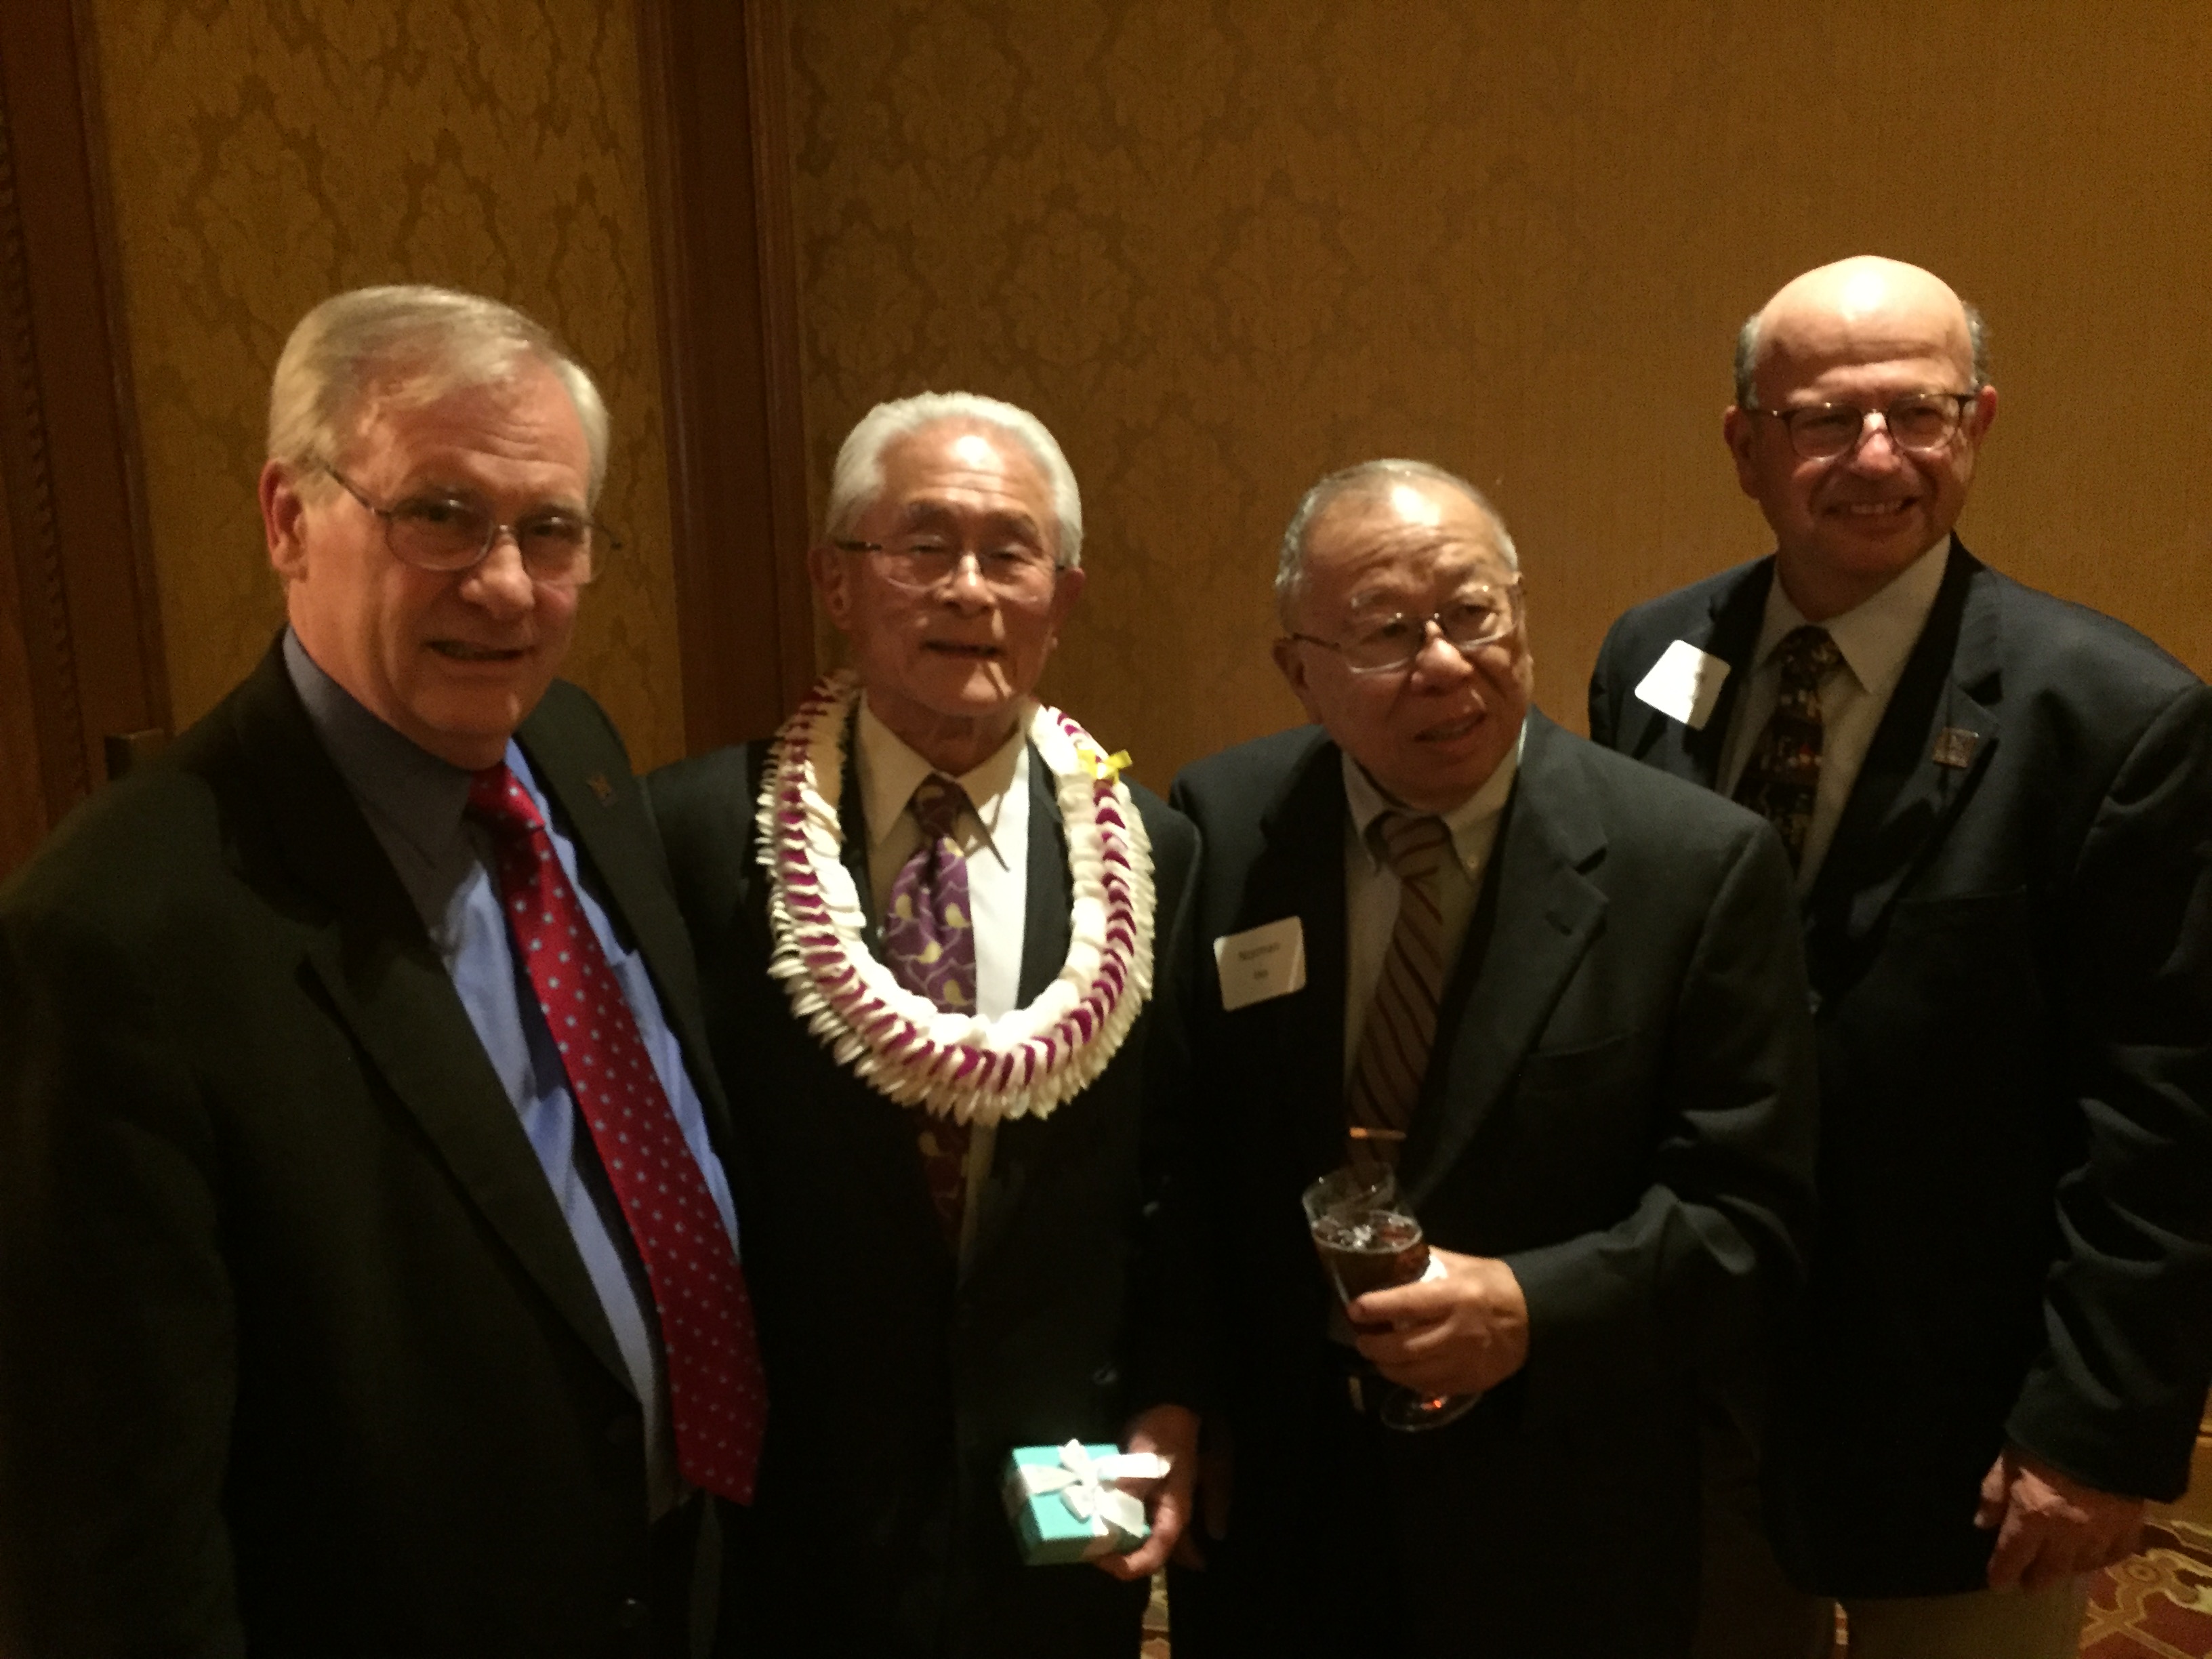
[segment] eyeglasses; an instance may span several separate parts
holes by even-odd
[[[1289,638],[1337,652],[1351,672],[1363,675],[1407,671],[1428,646],[1431,626],[1464,658],[1508,636],[1517,624],[1521,601],[1518,580],[1503,588],[1475,587],[1465,590],[1443,608],[1424,617],[1399,613],[1360,620],[1349,639],[1339,641],[1292,631]]]
[[[420,569],[450,574],[471,569],[487,556],[503,532],[514,538],[526,574],[542,586],[578,588],[593,579],[595,549],[619,550],[621,544],[610,530],[587,517],[558,507],[542,508],[511,523],[501,522],[481,501],[435,493],[406,498],[389,507],[380,507],[327,462],[317,464],[364,508],[383,521],[388,549],[400,561]]]
[[[1879,410],[1868,411],[1849,404],[1826,404],[1777,410],[1753,409],[1747,412],[1769,416],[1783,422],[1796,453],[1812,461],[1835,459],[1855,450],[1863,440],[1869,421],[1878,415],[1893,446],[1903,451],[1923,454],[1943,449],[1960,428],[1966,407],[1976,400],[1978,392],[1955,393],[1932,392],[1901,398]]]
[[[1009,598],[1036,599],[1050,594],[1060,568],[1053,557],[1041,549],[1016,543],[970,551],[934,534],[921,534],[886,543],[834,539],[831,544],[842,550],[875,556],[879,571],[894,585],[915,592],[929,592],[954,577],[965,562],[973,557],[981,581],[994,592]]]

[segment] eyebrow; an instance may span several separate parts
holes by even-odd
[[[1026,513],[994,509],[981,515],[987,536],[1008,535],[1033,545],[1042,545],[1042,532],[1033,518]],[[956,510],[944,502],[924,500],[908,503],[902,511],[899,527],[903,530],[933,528],[948,525],[959,519]]]

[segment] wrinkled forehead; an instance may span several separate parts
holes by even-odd
[[[885,447],[881,458],[883,483],[875,504],[903,507],[915,501],[985,499],[1000,505],[1020,505],[1041,519],[1049,515],[1049,488],[1042,468],[1017,436],[984,423],[953,420],[935,422],[899,436]]]
[[[1332,504],[1310,532],[1306,565],[1307,591],[1316,605],[1347,610],[1389,608],[1447,597],[1473,585],[1503,586],[1513,579],[1488,516],[1455,489],[1425,480],[1390,480],[1385,486]]]
[[[1774,398],[1830,375],[1891,371],[1899,382],[1965,388],[1972,374],[1972,349],[1964,312],[1954,298],[1945,296],[1869,296],[1856,305],[1846,296],[1778,303],[1762,321],[1753,378],[1763,398]]]

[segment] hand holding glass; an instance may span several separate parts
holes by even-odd
[[[1321,1261],[1346,1307],[1369,1291],[1419,1281],[1425,1273],[1430,1255],[1419,1220],[1396,1207],[1395,1178],[1391,1171],[1378,1165],[1343,1168],[1310,1185],[1302,1197],[1309,1227]],[[1378,1413],[1388,1428],[1414,1432],[1443,1425],[1462,1415],[1480,1401],[1481,1395],[1424,1396],[1403,1387],[1394,1387]]]

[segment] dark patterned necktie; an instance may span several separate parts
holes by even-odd
[[[1376,827],[1401,886],[1398,913],[1390,945],[1362,1033],[1347,1098],[1354,1163],[1393,1163],[1414,1112],[1434,1038],[1437,1006],[1446,972],[1439,877],[1443,859],[1452,854],[1449,833],[1440,817],[1391,811],[1382,815]]]
[[[935,773],[916,786],[910,807],[922,831],[921,843],[898,870],[890,889],[882,933],[885,960],[899,983],[943,1009],[974,1012],[976,1007],[977,971],[968,871],[956,834],[969,800],[959,785]],[[969,1127],[922,1109],[919,1143],[929,1188],[949,1245],[958,1254],[965,1193]]]
[[[641,1259],[658,1314],[678,1471],[693,1486],[744,1504],[751,1502],[767,1411],[767,1394],[747,1286],[731,1241],[647,1054],[633,1014],[531,798],[503,763],[474,775],[468,808],[492,833],[503,913],[583,1118]]]
[[[1841,653],[1826,629],[1808,624],[1796,629],[1783,639],[1778,652],[1780,676],[1774,711],[1756,740],[1735,791],[1734,799],[1772,821],[1784,842],[1793,868],[1800,864],[1816,799],[1824,740],[1823,715],[1819,696],[1820,684],[1842,662]]]

